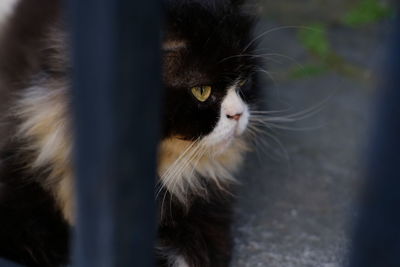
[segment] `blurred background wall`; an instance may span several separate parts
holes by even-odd
[[[282,1],[260,0],[259,2],[261,10],[267,17],[287,23],[312,23],[317,21],[321,21],[334,24],[341,23],[346,20],[346,16],[352,11],[357,10],[360,16],[368,17],[368,12],[370,16],[376,16],[380,17],[386,15],[381,13],[382,10],[392,6],[395,0],[288,0]]]
[[[259,37],[260,45],[256,55],[266,63],[259,73],[267,82],[263,84],[266,95],[262,102],[266,103],[267,109],[280,111],[276,115],[284,116],[306,111],[318,106],[317,110],[295,121],[277,125],[269,124],[255,142],[257,149],[249,155],[245,168],[241,175],[242,186],[238,195],[236,214],[234,267],[339,267],[347,264],[353,230],[359,214],[359,197],[363,191],[366,169],[364,164],[369,156],[366,149],[375,115],[375,101],[384,73],[383,67],[386,62],[387,42],[391,34],[395,14],[393,2],[376,0],[259,0],[255,6],[261,16],[255,36]]]

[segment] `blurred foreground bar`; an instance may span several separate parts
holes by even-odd
[[[24,267],[24,266],[13,263],[6,260],[0,259],[0,267]]]
[[[385,73],[389,75],[382,87],[382,97],[377,122],[375,123],[372,149],[370,155],[370,161],[367,167],[369,181],[360,220],[356,233],[350,267],[400,267],[400,49],[400,22],[398,22],[395,37],[395,43],[391,45],[390,62]]]
[[[77,172],[78,211],[74,245],[74,266],[85,267],[108,267],[122,266],[149,267],[154,265],[155,210],[154,195],[156,147],[159,133],[159,116],[161,93],[159,40],[160,36],[160,2],[155,0],[138,1],[126,0],[68,0],[69,16],[72,32],[73,58],[73,101],[76,144],[75,155],[75,165]]]

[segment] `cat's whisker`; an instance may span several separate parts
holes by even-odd
[[[277,56],[277,54],[237,54],[232,56],[226,57],[220,60],[218,63],[219,64],[230,59],[245,57],[254,58],[263,58],[263,59],[267,58],[270,60],[280,64],[283,62],[278,61],[275,59],[268,58],[269,55],[270,56]]]
[[[187,155],[187,153],[191,153],[191,151],[197,144],[198,140],[195,140],[187,146],[187,147],[179,156],[171,165],[167,170],[162,176],[162,177],[168,175],[176,165],[180,163],[180,161],[184,159]]]
[[[294,127],[284,126],[273,123],[266,122],[264,125],[268,128],[273,128],[285,130],[296,131],[306,131],[315,130],[319,129],[323,127],[323,125],[316,126],[304,127],[300,127],[298,128]]]
[[[273,60],[269,57],[280,57],[288,60],[291,61],[299,67],[299,68],[304,69],[304,65],[302,65],[299,61],[294,58],[283,54],[275,53],[267,53],[263,54],[259,54],[258,56],[263,58],[265,57],[266,59]]]
[[[271,79],[275,87],[276,85],[277,87],[277,82],[273,76],[272,77],[272,72],[266,70],[261,68],[255,70],[256,72],[261,72],[267,75],[269,79],[270,78]]]
[[[257,136],[263,133],[263,130],[258,127],[256,126],[258,125],[250,124],[248,125],[248,129],[247,129],[249,132],[250,133],[256,136]]]
[[[194,176],[194,172],[197,164],[202,158],[207,150],[207,147],[206,147],[202,144],[198,146],[196,150],[193,154],[188,160],[186,164],[182,168],[179,173],[186,173],[188,170],[188,168],[192,167],[192,168],[189,175],[188,173],[184,176],[188,177],[192,177]],[[185,187],[186,186],[190,187],[191,188],[196,188],[196,191],[206,191],[205,187],[204,189],[200,184],[193,185],[192,183],[198,183],[198,179],[193,179],[185,180],[185,183],[179,183],[178,179],[176,177],[174,183],[172,186],[172,190],[176,191],[176,185],[180,185],[179,191],[182,193],[187,191]],[[186,199],[186,195],[181,198]]]
[[[284,157],[287,161],[289,158],[289,154],[277,137],[276,137],[270,133],[268,133],[267,134],[265,125],[262,125],[258,126],[254,124],[249,124],[248,129],[249,130],[256,136],[250,140],[255,144],[257,156],[260,161],[262,161],[262,158],[259,149],[264,154],[268,156],[272,159],[276,158],[272,157],[271,152],[279,156],[282,156],[282,154],[277,154],[275,149],[273,149],[273,146],[267,141],[265,137],[270,138],[276,143],[278,144],[280,152],[281,150],[282,152]]]
[[[265,123],[272,122],[276,123],[283,122],[281,123],[290,122],[294,122],[304,120],[310,117],[315,115],[325,108],[326,104],[330,100],[332,96],[330,96],[325,99],[319,103],[313,106],[298,112],[292,114],[275,116],[269,116],[275,113],[277,114],[287,112],[283,110],[281,111],[263,111],[251,110],[251,115],[249,119],[250,121],[259,122],[267,122]]]
[[[304,120],[318,113],[323,109],[321,108],[322,109],[312,110],[314,111],[309,111],[309,113],[297,114],[288,115],[276,116],[269,116],[269,114],[255,114],[251,116],[250,120],[258,121],[273,122],[294,122]]]
[[[287,121],[279,120],[276,120],[274,124],[274,122],[271,121],[273,120],[252,119],[251,122],[256,125],[270,129],[281,129],[286,130],[299,131],[314,130],[319,128],[321,127],[300,127],[302,128],[293,127],[277,124],[278,123],[295,122],[291,120]]]
[[[268,130],[276,129],[298,131],[314,130],[319,128],[323,126],[311,127],[303,127],[299,128],[279,124],[282,123],[291,123],[299,121],[304,120],[318,113],[325,107],[326,103],[330,100],[331,96],[311,107],[295,113],[286,115],[284,114],[289,110],[275,111],[270,111],[254,110],[250,111],[251,115],[249,119],[250,124],[249,125],[250,133],[263,135],[267,136],[273,140],[280,148],[284,155],[286,159],[290,160],[289,154],[283,145],[281,141]],[[277,116],[273,115],[277,113]],[[258,131],[254,130],[258,128]],[[262,129],[258,127],[262,127]]]
[[[283,157],[284,156],[286,160],[290,160],[290,158],[289,154],[287,150],[284,146],[282,142],[280,141],[278,137],[275,136],[267,131],[264,132],[266,136],[270,137],[280,148],[280,150],[284,153]]]
[[[174,165],[170,167],[170,170],[167,175],[163,176],[162,179],[167,188],[170,188],[175,182],[178,173],[179,174],[184,169],[186,165],[190,163],[190,159],[196,152],[198,148],[198,146],[195,146],[193,150],[189,151],[191,152],[184,155],[186,156],[179,161],[177,161]]]
[[[168,184],[171,185],[167,188],[171,188],[173,192],[177,192],[176,187],[178,185],[180,185],[179,192],[181,192],[181,193],[186,191],[185,188],[181,188],[185,186],[185,183],[178,183],[178,180],[180,176],[179,174],[181,174],[185,172],[188,167],[192,164],[192,161],[198,157],[199,153],[203,147],[203,146],[200,141],[193,149],[190,154],[185,157],[185,161],[179,166],[175,170],[171,175],[171,177],[172,181]]]
[[[261,158],[260,152],[258,148],[262,148],[261,147],[259,144],[259,134],[255,131],[251,125],[248,125],[248,127],[245,133],[246,133],[246,136],[249,141],[254,144],[255,149],[257,156],[257,157],[261,163],[262,156]]]
[[[173,188],[179,174],[183,172],[187,166],[188,165],[190,164],[191,160],[197,152],[198,151],[200,147],[198,143],[197,143],[192,146],[191,146],[189,151],[186,153],[182,153],[179,161],[175,161],[174,165],[170,167],[170,171],[168,172],[168,176],[162,176],[162,179],[164,183],[167,188]]]
[[[168,190],[165,190],[161,204],[160,209],[161,210],[160,217],[163,218],[164,218],[164,209],[165,211],[164,207],[164,204],[166,196],[167,196]]]
[[[197,152],[201,146],[199,139],[195,141],[186,148],[186,149],[171,166],[168,170],[168,176],[162,176],[161,180],[165,187],[169,190],[165,190],[163,198],[161,205],[161,211],[165,210],[163,209],[164,205],[166,196],[168,191],[172,192],[176,192],[175,189],[178,182],[178,176],[186,167]],[[179,192],[185,192],[181,187]],[[170,206],[172,201],[172,196],[170,196]],[[180,162],[186,159],[186,162],[182,163]],[[178,198],[179,196],[174,195]],[[163,216],[163,214],[160,215]]]
[[[290,29],[303,29],[313,31],[321,31],[315,28],[304,26],[279,26],[281,27],[276,27],[268,30],[261,33],[250,41],[245,47],[242,51],[241,54],[242,54],[248,50],[252,45],[260,39],[273,32]]]
[[[299,120],[295,118],[289,118],[281,116],[274,116],[276,117],[268,116],[252,116],[249,120],[256,122],[261,122],[265,123],[272,122],[294,122]]]
[[[205,146],[201,146],[201,148],[194,159],[192,161],[191,167],[192,165],[192,167],[189,177],[193,177],[191,176],[196,175],[194,173],[197,166],[200,160],[204,155],[206,153],[207,149]]]
[[[207,147],[203,144],[201,144],[200,149],[192,160],[192,164],[191,164],[193,168],[192,169],[191,174],[193,174],[196,168],[196,167],[200,161],[205,155],[208,151],[209,153],[209,148]],[[208,157],[211,155],[207,155]]]
[[[169,187],[171,191],[175,192],[179,192],[178,197],[179,197],[183,199],[186,197],[179,195],[187,190],[183,190],[186,184],[187,183],[179,182],[180,177],[190,165],[193,159],[195,158],[198,151],[200,147],[196,147],[196,148],[191,155],[189,155],[187,159],[182,163],[182,165],[177,168],[175,172],[171,175],[172,179],[172,180]],[[177,186],[179,186],[178,190]]]
[[[245,135],[246,136],[250,137],[248,139],[251,141],[257,138],[258,137],[258,133],[251,128],[250,129],[250,124],[246,130]]]
[[[198,139],[188,145],[186,148],[180,155],[169,167],[165,172],[160,175],[161,177],[160,181],[158,183],[160,184],[160,188],[156,194],[156,198],[157,198],[162,189],[163,185],[165,185],[169,180],[172,172],[176,169],[177,165],[179,165],[181,160],[184,159],[194,146],[198,143]]]
[[[270,114],[285,113],[289,111],[289,109],[273,110],[260,110],[250,109],[250,113],[251,115],[256,114],[254,115],[263,114]]]
[[[250,111],[251,116],[264,116],[272,114],[281,114],[287,112],[287,110],[272,110],[268,111]]]
[[[330,95],[318,103],[313,106],[310,107],[296,113],[288,115],[285,117],[291,118],[304,119],[314,115],[319,112],[326,107],[326,104],[330,101],[333,96],[334,95]]]
[[[265,155],[274,160],[275,159],[271,153],[272,151],[275,155],[276,154],[275,150],[274,150],[272,145],[264,138],[259,138],[254,141],[254,143],[257,147],[256,151],[258,159],[262,162],[262,155]]]
[[[221,63],[230,59],[237,58],[245,57],[254,58],[259,58],[266,59],[273,62],[280,64],[283,64],[283,62],[279,61],[273,57],[279,57],[290,61],[297,65],[299,68],[304,69],[304,65],[294,58],[283,54],[277,53],[265,53],[261,54],[240,54],[224,58],[217,63]]]

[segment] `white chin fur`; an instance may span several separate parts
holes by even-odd
[[[170,138],[163,141],[160,146],[159,151],[159,158],[158,171],[161,178],[161,182],[163,186],[183,203],[187,203],[188,195],[193,194],[205,197],[207,193],[203,185],[201,176],[209,179],[222,189],[225,185],[235,181],[232,174],[240,165],[244,152],[248,149],[241,135],[246,129],[249,119],[249,111],[247,106],[232,87],[229,90],[221,105],[220,118],[214,130],[208,135],[198,141],[187,141],[176,138]],[[234,119],[227,117],[241,114],[240,118]]]

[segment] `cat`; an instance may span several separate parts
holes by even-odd
[[[218,267],[229,266],[232,247],[230,228],[232,212],[232,187],[235,183],[234,173],[239,169],[245,154],[250,149],[247,134],[254,106],[259,96],[259,89],[256,72],[260,62],[252,55],[256,46],[252,34],[255,21],[254,16],[244,10],[245,0],[164,0],[163,4],[165,13],[162,45],[162,75],[165,91],[162,132],[158,155],[158,184],[155,190],[158,207],[158,235],[155,247],[158,266],[185,267]],[[0,256],[28,266],[66,266],[69,262],[69,227],[74,225],[74,177],[71,162],[71,153],[73,141],[69,93],[71,63],[69,59],[68,31],[62,19],[59,1],[53,0],[20,0],[1,35],[0,46],[0,92],[3,96],[1,124],[4,137],[0,150]]]

